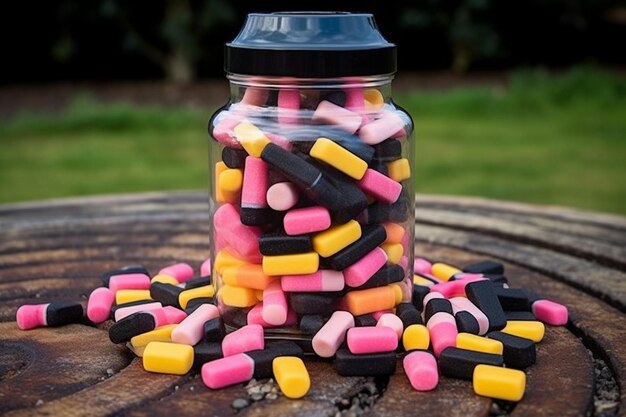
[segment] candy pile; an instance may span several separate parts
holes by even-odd
[[[376,376],[394,374],[399,354],[409,383],[418,391],[433,390],[438,385],[439,373],[449,377],[472,380],[476,394],[504,400],[520,401],[526,388],[524,369],[534,364],[536,357],[535,344],[543,339],[545,325],[565,325],[568,319],[567,307],[542,298],[528,290],[508,287],[502,263],[484,261],[459,269],[443,263],[433,263],[418,257],[414,263],[415,272],[411,302],[401,303],[393,310],[357,315],[346,309],[338,309],[322,318],[303,316],[298,324],[303,329],[315,329],[312,339],[300,341],[266,340],[266,331],[260,323],[250,323],[228,333],[215,302],[209,259],[202,264],[199,278],[195,278],[193,269],[184,263],[167,266],[152,278],[144,267],[132,266],[105,273],[102,278],[104,286],[94,290],[88,298],[86,313],[89,323],[98,324],[113,319],[108,335],[113,343],[125,343],[134,354],[143,358],[143,367],[150,372],[184,375],[193,369],[200,370],[203,382],[211,389],[217,389],[253,379],[274,378],[283,394],[290,398],[300,398],[308,392],[311,383],[303,359],[305,351],[311,351],[317,356],[334,359],[335,368],[340,375]],[[20,330],[84,322],[82,305],[76,303],[49,303],[18,308],[16,320]]]

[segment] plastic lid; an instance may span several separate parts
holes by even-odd
[[[230,73],[253,75],[288,76],[306,78],[324,78],[390,74],[396,72],[396,46],[383,38],[376,25],[374,18],[371,14],[339,12],[278,12],[274,13],[250,13],[241,31],[233,41],[225,45],[225,70]]]

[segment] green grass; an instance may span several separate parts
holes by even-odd
[[[396,101],[411,113],[415,121],[417,150],[415,174],[418,192],[475,196],[578,207],[602,211],[626,214],[626,81],[589,68],[578,68],[563,76],[551,77],[535,70],[515,73],[508,89],[486,87],[426,93],[415,91],[396,96]],[[0,202],[8,202],[87,194],[199,188],[207,188],[207,148],[206,123],[212,109],[178,109],[117,104],[98,104],[84,98],[78,100],[64,113],[58,116],[25,114],[0,124]]]

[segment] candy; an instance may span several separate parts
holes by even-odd
[[[294,254],[289,255],[263,256],[262,267],[264,273],[271,276],[282,275],[292,275],[311,274],[317,271],[319,266],[319,255],[315,252],[310,252],[306,253]]]
[[[337,351],[345,339],[347,330],[355,326],[354,318],[350,313],[342,311],[335,311],[326,323],[315,335],[312,340],[312,346],[315,353],[319,356],[328,358],[333,356]]]
[[[268,206],[266,198],[268,187],[268,167],[266,163],[259,158],[248,156],[245,161],[245,167],[241,195],[241,203],[240,216],[242,224],[251,226],[256,225],[262,225],[266,223],[268,213],[267,208]]]
[[[153,341],[146,346],[143,353],[143,366],[145,370],[150,372],[183,375],[189,372],[193,364],[194,358],[194,352],[191,346],[184,345],[173,343],[168,343]]]
[[[392,264],[399,264],[404,253],[404,249],[402,244],[398,243],[394,244],[395,243],[385,243],[381,245],[381,247],[387,255],[388,262]]]
[[[402,340],[403,346],[406,351],[415,350],[425,350],[429,348],[430,342],[430,336],[429,331],[427,327],[421,324],[416,324],[406,327],[402,336]]]
[[[290,209],[296,205],[300,195],[297,186],[289,182],[281,182],[272,185],[267,189],[266,200],[269,207],[278,211],[285,211]]]
[[[263,327],[257,324],[251,324],[242,327],[235,331],[226,335],[222,342],[222,350],[225,357],[248,351],[264,348],[264,334]]]
[[[422,322],[420,314],[413,304],[404,302],[397,305],[396,310],[396,314],[401,320],[405,328],[411,325],[418,324],[422,324]]]
[[[364,142],[371,145],[377,144],[390,137],[404,127],[404,122],[397,114],[390,112],[384,112],[382,117],[376,120],[370,122],[359,129],[359,136],[362,140]]]
[[[248,356],[254,360],[254,366],[253,377],[259,379],[274,377],[273,362],[276,358],[283,357],[293,357],[302,358],[304,357],[302,349],[296,344],[289,341],[280,340],[268,342],[265,349],[252,351],[245,353]]]
[[[281,283],[278,281],[274,281],[268,285],[266,289],[263,290],[262,319],[267,323],[274,326],[282,325],[287,321],[288,309],[288,305],[286,297],[281,287]]]
[[[248,155],[245,150],[228,147],[224,147],[222,151],[222,160],[228,168],[236,169],[240,169],[244,168],[245,164],[245,160]]]
[[[247,288],[263,290],[271,283],[278,278],[269,276],[263,273],[263,269],[261,265],[253,264],[245,264],[223,269],[221,274],[223,282],[228,285],[238,286]]]
[[[536,348],[534,342],[528,339],[504,333],[499,331],[487,333],[487,337],[501,342],[503,346],[503,355],[505,365],[510,368],[520,369],[524,369],[534,364],[536,360]]]
[[[338,374],[344,376],[371,376],[390,375],[395,373],[396,365],[396,356],[394,352],[375,353],[354,355],[347,349],[339,349],[336,353],[334,364]]]
[[[334,226],[325,231],[319,233],[314,236],[312,240],[314,250],[321,256],[328,257],[335,254],[352,243],[358,240],[361,236],[361,228],[359,223],[354,220],[351,220],[344,224]]]
[[[267,322],[263,319],[263,307],[264,303],[260,302],[250,309],[247,314],[246,319],[247,324],[258,324],[265,328],[272,327],[276,327],[276,325],[271,324]],[[297,313],[293,309],[288,308],[286,317],[285,321],[277,326],[289,326],[293,325],[297,323],[298,319]]]
[[[391,284],[401,282],[404,278],[404,271],[402,267],[398,265],[387,265],[378,270],[376,273],[363,284],[355,288],[360,290],[378,287],[382,287]]]
[[[223,358],[223,354],[220,342],[212,342],[202,341],[194,346],[193,345],[194,356],[194,360],[192,368],[198,370],[206,363],[212,361]]]
[[[182,284],[183,288],[187,290],[188,289],[193,289],[195,288],[204,287],[212,284],[212,279],[210,275],[207,275],[196,278],[191,279]],[[206,266],[203,268],[202,266],[201,269],[207,268],[206,267]],[[210,270],[209,269],[209,274],[210,274]],[[207,261],[204,262],[208,262],[208,259]],[[205,265],[204,263],[203,266]],[[210,269],[210,264],[209,267]]]
[[[348,310],[354,315],[359,315],[387,309],[394,308],[402,299],[402,289],[397,285],[394,284],[386,286],[348,292],[344,297]]]
[[[311,314],[302,315],[299,322],[299,330],[306,334],[313,335],[317,333],[323,326],[325,321],[323,316],[319,315]]]
[[[160,326],[166,324],[165,314],[146,312],[140,311],[141,312],[134,313],[118,321],[109,328],[109,338],[114,343],[122,343],[130,341],[132,337],[151,331]]]
[[[258,158],[266,146],[271,143],[270,141],[260,129],[248,121],[243,121],[234,127],[233,131],[236,138],[246,151],[250,155]]]
[[[344,275],[342,272],[333,270],[320,270],[312,274],[304,275],[285,275],[281,277],[280,282],[283,291],[290,292],[324,292],[341,291],[344,287]]]
[[[476,335],[480,333],[480,326],[477,320],[473,315],[466,311],[457,311],[454,315],[458,331],[471,334],[476,334]]]
[[[289,306],[298,314],[302,315],[307,314],[320,314],[326,317],[330,316],[335,309],[338,297],[336,293],[327,293],[319,294],[304,292],[300,293],[288,293]]]
[[[116,275],[138,274],[142,274],[147,276],[151,276],[148,270],[142,266],[128,266],[119,269],[108,271],[102,274],[101,277],[102,282],[105,287],[109,287],[110,278]]]
[[[111,276],[109,283],[109,289],[114,292],[124,289],[135,289],[142,290],[149,289],[150,285],[150,277],[144,274],[122,274]]]
[[[431,274],[438,279],[444,281],[448,281],[456,274],[462,272],[461,270],[450,265],[443,263],[434,263],[431,267]]]
[[[542,299],[543,300],[538,300],[532,303],[532,312],[538,319],[550,325],[559,326],[567,324],[568,318],[568,311],[566,307],[553,301]]]
[[[360,126],[362,120],[360,115],[323,99],[318,105],[312,117],[313,122],[323,123],[337,126],[348,133],[355,133]]]
[[[183,289],[177,286],[169,284],[156,282],[150,285],[150,297],[156,301],[160,302],[162,305],[171,306],[180,306],[179,299],[180,293],[183,292]]]
[[[526,380],[526,376],[522,371],[481,364],[474,369],[473,380],[473,387],[476,394],[497,399],[512,401],[520,401],[524,395]]]
[[[138,290],[128,289],[126,290],[118,290],[115,294],[115,300],[116,304],[123,304],[135,301],[146,300],[151,300],[150,292],[148,289],[144,290]]]
[[[178,301],[179,305],[184,309],[185,309],[190,301],[196,298],[213,297],[215,292],[213,285],[205,285],[205,286],[189,289],[184,290],[179,294]]]
[[[150,281],[151,284],[157,283],[161,283],[173,285],[177,286],[180,284],[177,279],[171,276],[162,274],[158,274],[160,275],[155,275]]]
[[[298,111],[300,107],[300,92],[296,89],[280,89],[278,93],[277,108],[278,106],[278,122],[284,124],[294,124],[298,123]]]
[[[83,309],[81,305],[77,303],[63,302],[54,302],[54,303],[31,305],[24,305],[19,308],[16,313],[16,320],[18,328],[25,330],[41,327],[53,327],[60,326],[72,323],[79,323],[83,317]]]
[[[360,188],[365,192],[374,197],[381,202],[390,204],[397,201],[402,191],[402,185],[381,173],[371,169],[367,169],[363,177],[357,183]]]
[[[535,342],[539,342],[543,339],[545,331],[545,327],[543,323],[538,321],[510,321],[512,322],[507,322],[506,326],[500,331],[504,333],[529,339]]]
[[[478,335],[485,335],[489,330],[489,321],[486,315],[476,306],[469,300],[463,297],[455,297],[449,300],[451,301],[453,308],[453,312],[456,314],[461,311],[465,311],[472,315],[478,323],[479,329]]]
[[[502,288],[494,287],[494,290],[502,307],[503,311],[530,311],[531,307],[526,293],[524,290],[515,288]]]
[[[357,287],[363,284],[377,272],[380,268],[384,266],[387,261],[387,255],[383,249],[379,248],[376,248],[364,256],[359,260],[344,270],[345,284],[351,287]]]
[[[452,315],[453,313],[452,303],[448,300],[443,298],[434,298],[436,299],[431,299],[426,303],[424,311],[424,321],[427,322],[429,321],[431,317],[438,313],[443,312]]]
[[[86,310],[87,316],[93,323],[98,324],[104,322],[109,318],[111,309],[115,298],[114,293],[109,289],[104,287],[100,287],[92,291],[89,297]]]
[[[438,357],[444,349],[455,346],[458,332],[454,318],[451,314],[444,312],[440,312],[435,314],[428,320],[427,325],[430,335],[431,342],[434,354]]]
[[[403,367],[411,385],[416,391],[429,391],[435,389],[439,381],[439,377],[437,363],[433,355],[425,351],[414,351],[407,353],[403,360]]]
[[[499,355],[503,355],[503,346],[502,342],[484,337],[477,336],[473,334],[465,333],[458,333],[456,341],[456,347],[460,349],[470,350],[480,352]]]
[[[462,349],[454,347],[448,347],[442,351],[438,358],[439,369],[441,370],[442,374],[450,377],[471,380],[475,369],[477,365],[484,364],[490,365],[494,367],[498,367],[503,365],[503,359],[502,355],[492,354]]]
[[[361,237],[356,241],[325,260],[328,266],[337,270],[344,270],[358,261],[363,257],[372,251],[385,241],[386,237],[385,229],[380,225],[369,225],[361,227]]]
[[[502,329],[506,324],[506,318],[503,311],[493,286],[489,281],[476,281],[467,285],[465,290],[468,299],[482,311],[489,321],[489,331],[498,330]]]
[[[189,265],[185,263],[178,263],[176,264],[170,265],[160,270],[159,274],[169,275],[175,278],[181,283],[185,282],[191,279],[194,275],[193,268]]]
[[[367,163],[355,155],[331,140],[326,138],[318,138],[310,151],[310,155],[315,158],[326,163],[356,180],[360,180],[364,175],[367,169]]]
[[[388,176],[395,181],[400,182],[410,178],[411,176],[410,164],[408,159],[402,158],[389,163],[388,164]]]
[[[217,389],[236,384],[248,381],[253,378],[254,368],[254,360],[242,352],[234,355],[211,361],[204,364],[201,369],[201,375],[203,383],[208,387],[212,389]]]
[[[354,327],[347,330],[347,344],[351,353],[356,354],[361,354],[385,352],[394,352],[398,345],[398,338],[395,330],[389,327],[384,327],[379,326],[375,327]]]
[[[129,343],[131,344],[134,353],[138,356],[142,357],[146,346],[151,342],[171,342],[171,334],[173,330],[176,326],[176,324],[172,324],[159,327],[151,331],[137,335],[131,338]]]
[[[330,214],[326,208],[319,206],[310,207],[290,210],[287,212],[283,220],[284,229],[287,234],[293,236],[316,232],[325,230],[329,228],[331,224]]]
[[[308,235],[292,236],[287,235],[279,231],[272,232],[263,234],[259,241],[260,253],[266,256],[290,254],[309,252],[313,250],[311,238]]]
[[[502,275],[504,272],[504,268],[503,264],[498,262],[486,260],[463,267],[463,271],[470,273],[475,273],[495,275]]]
[[[172,332],[171,337],[173,342],[190,345],[195,345],[201,340],[204,334],[204,325],[206,322],[219,316],[219,312],[216,306],[209,304],[205,304],[200,306],[191,314],[184,319]]]
[[[224,285],[220,290],[220,294],[222,302],[227,306],[238,307],[243,308],[252,306],[258,303],[258,300],[253,290],[248,288],[229,285]]]
[[[288,398],[301,398],[306,395],[310,388],[310,381],[308,373],[303,361],[300,358],[291,356],[282,356],[273,359],[273,373],[277,383],[283,394]]]
[[[379,327],[386,327],[392,329],[396,335],[396,339],[401,338],[403,333],[404,329],[403,323],[399,317],[392,313],[384,313],[378,318],[376,326]]]

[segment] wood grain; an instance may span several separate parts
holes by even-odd
[[[208,254],[208,215],[206,194],[198,192],[178,192],[83,198],[0,206],[0,322],[0,359],[0,412],[9,415],[131,415],[135,416],[192,415],[233,415],[232,400],[248,396],[243,384],[215,392],[205,388],[197,374],[183,377],[149,374],[123,349],[109,343],[104,326],[93,328],[80,325],[20,332],[12,321],[18,306],[24,303],[63,300],[85,301],[90,291],[99,284],[99,273],[127,264],[143,264],[153,271],[172,261],[187,261],[197,269]],[[573,416],[593,413],[592,403],[594,379],[593,367],[587,349],[606,359],[621,387],[626,381],[626,246],[626,218],[559,208],[475,199],[420,195],[416,202],[416,254],[462,266],[488,257],[504,261],[511,286],[524,286],[569,306],[572,320],[568,328],[547,328],[545,341],[538,345],[538,363],[527,371],[528,384],[525,398],[510,413],[514,416],[564,415]],[[469,382],[444,378],[434,393],[413,392],[399,365],[397,374],[389,377],[384,394],[375,397],[373,407],[358,413],[369,416],[427,415],[432,416],[489,416],[491,400],[474,395]],[[296,402],[282,397],[256,402],[237,413],[246,416],[333,416],[345,408],[339,403],[356,397],[364,386],[374,384],[373,378],[340,378],[328,362],[307,360],[313,384],[310,395]],[[626,390],[621,390],[619,415],[626,415]]]

